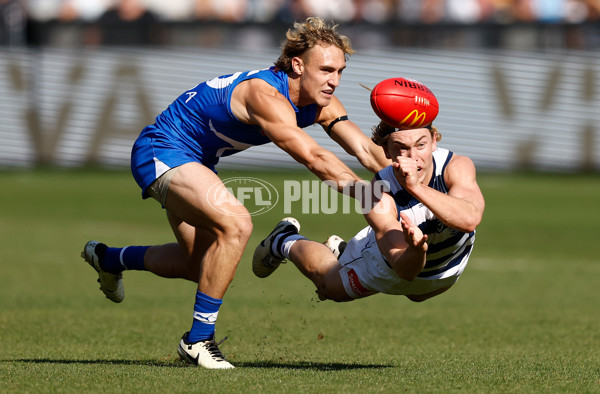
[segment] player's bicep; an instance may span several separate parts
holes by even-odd
[[[262,129],[266,131],[274,130],[276,126],[283,124],[291,124],[295,125],[295,113],[288,100],[274,88],[270,86],[263,88],[259,88],[248,86],[243,96],[242,101],[247,111],[250,123],[258,125]]]
[[[482,213],[485,205],[483,196],[476,179],[476,170],[473,161],[465,156],[458,156],[453,159],[446,172],[447,177],[446,182],[449,188],[448,195],[458,198],[473,204],[476,209]]]
[[[254,92],[248,105],[248,112],[252,122],[258,125],[269,139],[279,147],[285,151],[297,161],[304,164],[311,161],[315,151],[320,148],[316,141],[300,128],[297,125],[296,114],[286,98],[279,94],[274,95],[261,92]]]

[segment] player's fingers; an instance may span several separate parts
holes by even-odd
[[[403,222],[406,222],[407,226],[414,226],[414,225],[408,216],[403,212],[400,213],[400,217],[401,217]]]
[[[402,221],[401,224],[402,229],[406,234],[410,230],[410,226],[404,221]]]

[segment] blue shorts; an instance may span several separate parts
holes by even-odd
[[[168,139],[164,134],[158,133],[154,126],[146,126],[134,144],[132,149],[131,160],[131,169],[133,176],[140,187],[142,191],[142,197],[145,199],[149,197],[147,189],[154,181],[168,170],[190,162],[197,162],[202,164],[216,173],[215,166],[218,160],[216,157],[204,157],[200,158],[184,145],[176,141]]]

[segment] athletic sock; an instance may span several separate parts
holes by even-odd
[[[115,248],[107,247],[104,254],[101,258],[100,265],[103,270],[113,274],[117,274],[125,270],[145,270],[144,261],[144,256],[149,246],[130,246],[122,248]]]
[[[280,258],[289,258],[289,253],[292,246],[295,242],[301,239],[305,239],[307,238],[298,234],[290,232],[291,233],[284,233],[276,236],[271,245],[271,252],[275,257]]]
[[[196,301],[194,306],[193,323],[187,337],[187,342],[190,343],[211,339],[214,337],[216,323],[219,309],[222,303],[222,300],[213,298],[203,293],[198,290],[196,294]]]

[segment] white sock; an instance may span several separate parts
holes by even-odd
[[[298,234],[281,234],[275,238],[272,244],[272,250],[273,254],[277,257],[289,258],[290,249],[295,242],[301,239],[305,239],[307,238]]]

